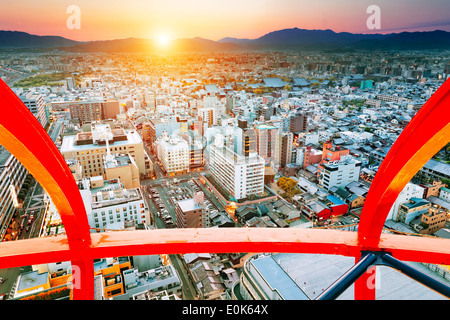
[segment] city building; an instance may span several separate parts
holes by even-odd
[[[214,180],[228,193],[230,197],[237,200],[247,198],[250,196],[261,196],[264,192],[264,166],[265,162],[263,158],[257,154],[253,153],[246,157],[236,153],[228,147],[219,147],[215,145],[211,145],[210,150],[210,160],[209,169]]]
[[[75,160],[79,161],[83,168],[82,173],[83,177],[89,177],[103,175],[104,171],[104,157],[108,152],[130,154],[139,170],[139,174],[146,175],[153,171],[153,164],[144,149],[142,139],[136,131],[122,128],[111,129],[110,124],[92,124],[92,131],[88,132],[80,132],[75,135],[64,135],[60,151],[63,156],[66,160]]]
[[[103,120],[110,119],[115,119],[117,115],[121,113],[120,107],[120,103],[117,101],[103,101],[75,101],[53,102],[51,104],[51,109],[54,111],[63,111],[68,110],[70,114],[71,119],[76,119],[83,123]]]
[[[109,154],[103,155],[104,171],[104,180],[112,180],[118,178],[123,185],[125,189],[131,189],[140,187],[140,179],[139,170],[135,162],[133,157],[128,154],[122,153],[117,153],[115,154]]]
[[[180,228],[204,228],[209,226],[209,219],[208,210],[204,206],[204,198],[203,193],[198,193],[192,198],[177,201],[175,210],[177,227]]]
[[[200,108],[196,111],[198,112],[198,116],[202,118],[204,124],[207,124],[209,128],[209,126],[217,125],[218,123],[218,114],[216,108],[212,107],[208,107],[210,108]]]
[[[420,198],[411,198],[406,202],[400,205],[398,213],[398,221],[408,224],[415,218],[420,215],[427,212],[431,206],[430,202],[424,199]]]
[[[64,270],[57,272],[46,268],[39,265],[37,266],[32,266],[33,270],[28,272],[22,273],[17,277],[16,284],[11,292],[10,299],[25,300],[37,300],[39,299],[44,300],[57,299],[66,300],[70,299],[70,287],[72,284],[72,275],[71,268],[68,269],[63,267]]]
[[[109,299],[121,295],[125,294],[124,279],[124,273],[132,268],[130,261],[128,257],[114,257],[112,258],[100,259],[94,262],[94,277],[101,276],[101,288],[103,289],[102,296],[105,299]]]
[[[391,220],[398,221],[398,214],[400,205],[408,201],[412,198],[423,198],[424,190],[424,188],[418,185],[412,183],[408,183],[405,188],[401,191],[398,197],[394,203],[387,217],[387,220]]]
[[[234,132],[234,150],[236,153],[244,156],[248,156],[252,153],[257,153],[256,142],[256,134],[254,129],[252,129],[237,127]]]
[[[432,183],[426,184],[421,184],[420,186],[424,188],[424,194],[423,198],[425,198],[425,199],[431,196],[433,196],[438,197],[441,188],[446,186],[443,182],[438,180],[439,181],[434,180]]]
[[[102,176],[98,176],[83,180],[80,184],[80,192],[83,199],[89,224],[94,229],[112,229],[117,230],[124,229],[127,221],[134,221],[135,224],[150,224],[149,212],[140,188],[136,188],[128,189],[124,188],[119,179],[107,180],[103,180]]]
[[[169,135],[179,132],[181,132],[181,123],[176,121],[176,119],[162,118],[153,118],[148,120],[148,128],[143,136],[144,140],[152,144],[165,132]]]
[[[450,189],[446,187],[441,187],[439,190],[439,198],[447,202],[450,202]]]
[[[12,220],[17,210],[21,205],[18,196],[28,174],[28,172],[18,160],[2,146],[0,146],[0,222],[0,240],[4,240]],[[8,235],[9,239],[12,235]]]
[[[293,137],[293,132],[288,132],[290,133],[282,133],[278,135],[277,140],[277,152],[276,150],[278,167],[280,168],[284,168],[288,164],[292,162]]]
[[[29,91],[19,94],[19,97],[25,105],[31,112],[36,118],[43,127],[46,128],[48,121],[45,108],[46,108],[44,99],[43,95],[34,93]]]
[[[267,162],[275,159],[277,152],[276,148],[278,144],[277,139],[279,132],[279,128],[271,125],[265,124],[260,124],[255,126],[256,141],[257,151],[260,156]]]
[[[449,210],[439,206],[434,203],[428,210],[428,212],[423,213],[421,217],[419,225],[421,227],[416,229],[418,231],[422,234],[435,234],[439,230],[445,227],[448,218]],[[414,223],[414,221],[411,222]]]
[[[342,156],[340,161],[336,161],[330,162],[323,164],[324,170],[319,176],[319,184],[328,190],[332,187],[344,187],[353,181],[358,181],[361,168],[361,162],[357,160],[351,156]]]
[[[178,136],[168,136],[165,132],[155,143],[157,150],[157,156],[162,166],[162,168],[168,176],[172,176],[189,172],[191,160],[191,155],[189,146],[187,141]]]
[[[292,133],[308,132],[308,118],[307,114],[303,113],[296,113],[298,114],[291,115],[289,121],[290,121],[289,126],[289,131]]]
[[[318,167],[318,174],[323,171],[323,164],[329,163],[331,161],[339,161],[343,155],[349,155],[350,151],[349,149],[341,147],[342,146],[334,146],[332,142],[328,141],[327,142],[323,144],[322,157],[322,159]]]
[[[168,297],[161,300],[171,299],[169,297],[175,300],[179,300],[182,295],[182,283],[175,269],[172,265],[166,265],[144,271],[139,271],[135,268],[131,268],[127,270],[123,271],[123,281],[125,292],[120,295],[115,297],[114,300],[141,300],[143,294],[148,296],[149,295],[154,297],[160,295],[166,296]],[[150,300],[157,300],[155,299],[147,299]]]

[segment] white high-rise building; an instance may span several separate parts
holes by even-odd
[[[216,125],[218,124],[218,119],[217,110],[213,107],[209,107],[205,108],[202,108],[198,109],[198,116],[202,118],[205,123],[209,126]]]
[[[265,162],[263,158],[256,153],[252,153],[248,156],[240,155],[234,152],[231,148],[214,144],[210,146],[210,171],[215,181],[221,185],[231,196],[237,200],[245,198],[249,196],[259,196],[263,194],[264,190],[264,166]]]
[[[83,199],[89,224],[92,228],[107,229],[115,229],[113,230],[125,229],[125,221],[134,221],[135,224],[146,224],[150,223],[150,219],[149,212],[140,188],[136,188],[128,189],[124,188],[119,179],[114,179],[105,181],[100,176],[84,180],[82,183],[84,188],[79,191]]]
[[[28,108],[41,124],[45,129],[46,126],[48,121],[47,120],[45,109],[45,102],[43,96],[40,94],[35,94],[32,92],[26,92],[24,93],[19,95],[19,97],[25,105]]]
[[[157,150],[157,155],[167,175],[173,175],[178,174],[185,173],[189,172],[190,158],[190,149],[187,141],[177,136],[168,137],[167,133],[163,133],[163,135],[155,142]]]
[[[353,181],[358,181],[360,173],[361,167],[361,162],[357,160],[354,157],[347,155],[341,156],[341,160],[337,161],[331,161],[325,164],[323,172],[319,176],[319,184],[328,190],[332,187],[343,187],[347,185]]]
[[[10,153],[2,146],[0,144],[0,241],[2,241],[6,235],[12,218],[17,207],[19,206],[17,197],[27,176],[28,172],[22,164]]]

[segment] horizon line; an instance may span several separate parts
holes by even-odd
[[[417,30],[407,31],[408,27],[403,28],[387,29],[386,28],[384,33],[383,30],[375,30],[372,32],[370,31],[366,33],[361,32],[357,32],[341,31],[337,32],[332,29],[328,28],[324,29],[305,29],[297,27],[293,27],[289,28],[286,28],[274,30],[266,33],[258,37],[254,38],[241,38],[230,36],[223,37],[217,40],[206,38],[200,36],[188,37],[180,37],[172,39],[172,41],[183,39],[193,39],[198,38],[211,41],[217,42],[227,38],[239,40],[255,40],[260,38],[268,34],[275,32],[286,30],[291,30],[295,29],[311,31],[331,31],[337,34],[342,33],[356,34],[367,35],[377,35],[375,34],[384,35],[405,33],[426,32],[433,32],[437,31],[450,32],[450,30],[444,30],[439,28],[432,30]],[[70,41],[81,42],[113,41],[117,40],[136,39],[151,40],[155,40],[152,38],[136,37],[132,36],[120,38],[100,39],[92,40],[75,40],[64,36],[53,34],[36,34],[25,31],[19,30],[5,30],[1,29],[0,31],[9,32],[17,32],[24,33],[35,36],[46,37],[60,37]],[[395,33],[394,30],[401,30]]]

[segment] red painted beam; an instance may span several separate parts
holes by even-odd
[[[380,166],[372,183],[364,204],[358,229],[358,233],[361,244],[369,249],[376,249],[378,244],[384,223],[391,208],[400,193],[416,173],[440,150],[450,141],[450,115],[449,111],[450,101],[450,80],[447,80],[424,105],[405,128],[391,148]]]
[[[359,258],[362,248],[359,242],[357,233],[352,231],[343,231],[327,229],[273,228],[206,228],[204,229],[167,229],[128,231],[115,231],[92,234],[92,245],[85,252],[85,259],[90,261],[96,258],[158,254],[196,253],[273,252],[304,253],[339,255]],[[71,252],[65,235],[8,242],[0,243],[0,265],[4,268],[20,267],[26,265],[50,262],[68,261],[72,259]],[[450,264],[450,240],[439,238],[386,234],[382,234],[378,251],[389,252],[399,260],[443,264]]]
[[[90,230],[83,202],[75,180],[63,157],[45,130],[23,103],[5,83],[0,80],[0,104],[2,112],[0,119],[0,143],[19,160],[41,185],[50,196],[59,212],[67,233],[72,259],[78,261],[84,259],[83,251],[90,246]],[[92,294],[85,296],[86,291],[74,290],[74,296],[86,298],[93,297],[93,280],[85,281],[83,286],[92,288]]]

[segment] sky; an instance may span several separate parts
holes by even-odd
[[[369,33],[386,33],[406,31],[428,31],[436,29],[450,31],[450,0],[444,0],[275,0],[105,0],[0,0],[0,30],[8,30],[21,31],[39,35],[56,35],[80,41],[104,40],[130,38],[152,38],[164,36],[170,38],[187,38],[200,37],[213,40],[218,40],[224,37],[247,38],[254,39],[272,31],[288,28],[315,29],[330,29],[336,32]],[[369,5],[377,5],[380,9],[380,29],[369,29],[366,22],[371,14],[366,12]],[[79,28],[68,28],[67,21],[72,21],[74,11],[66,12],[71,5],[79,7]]]

